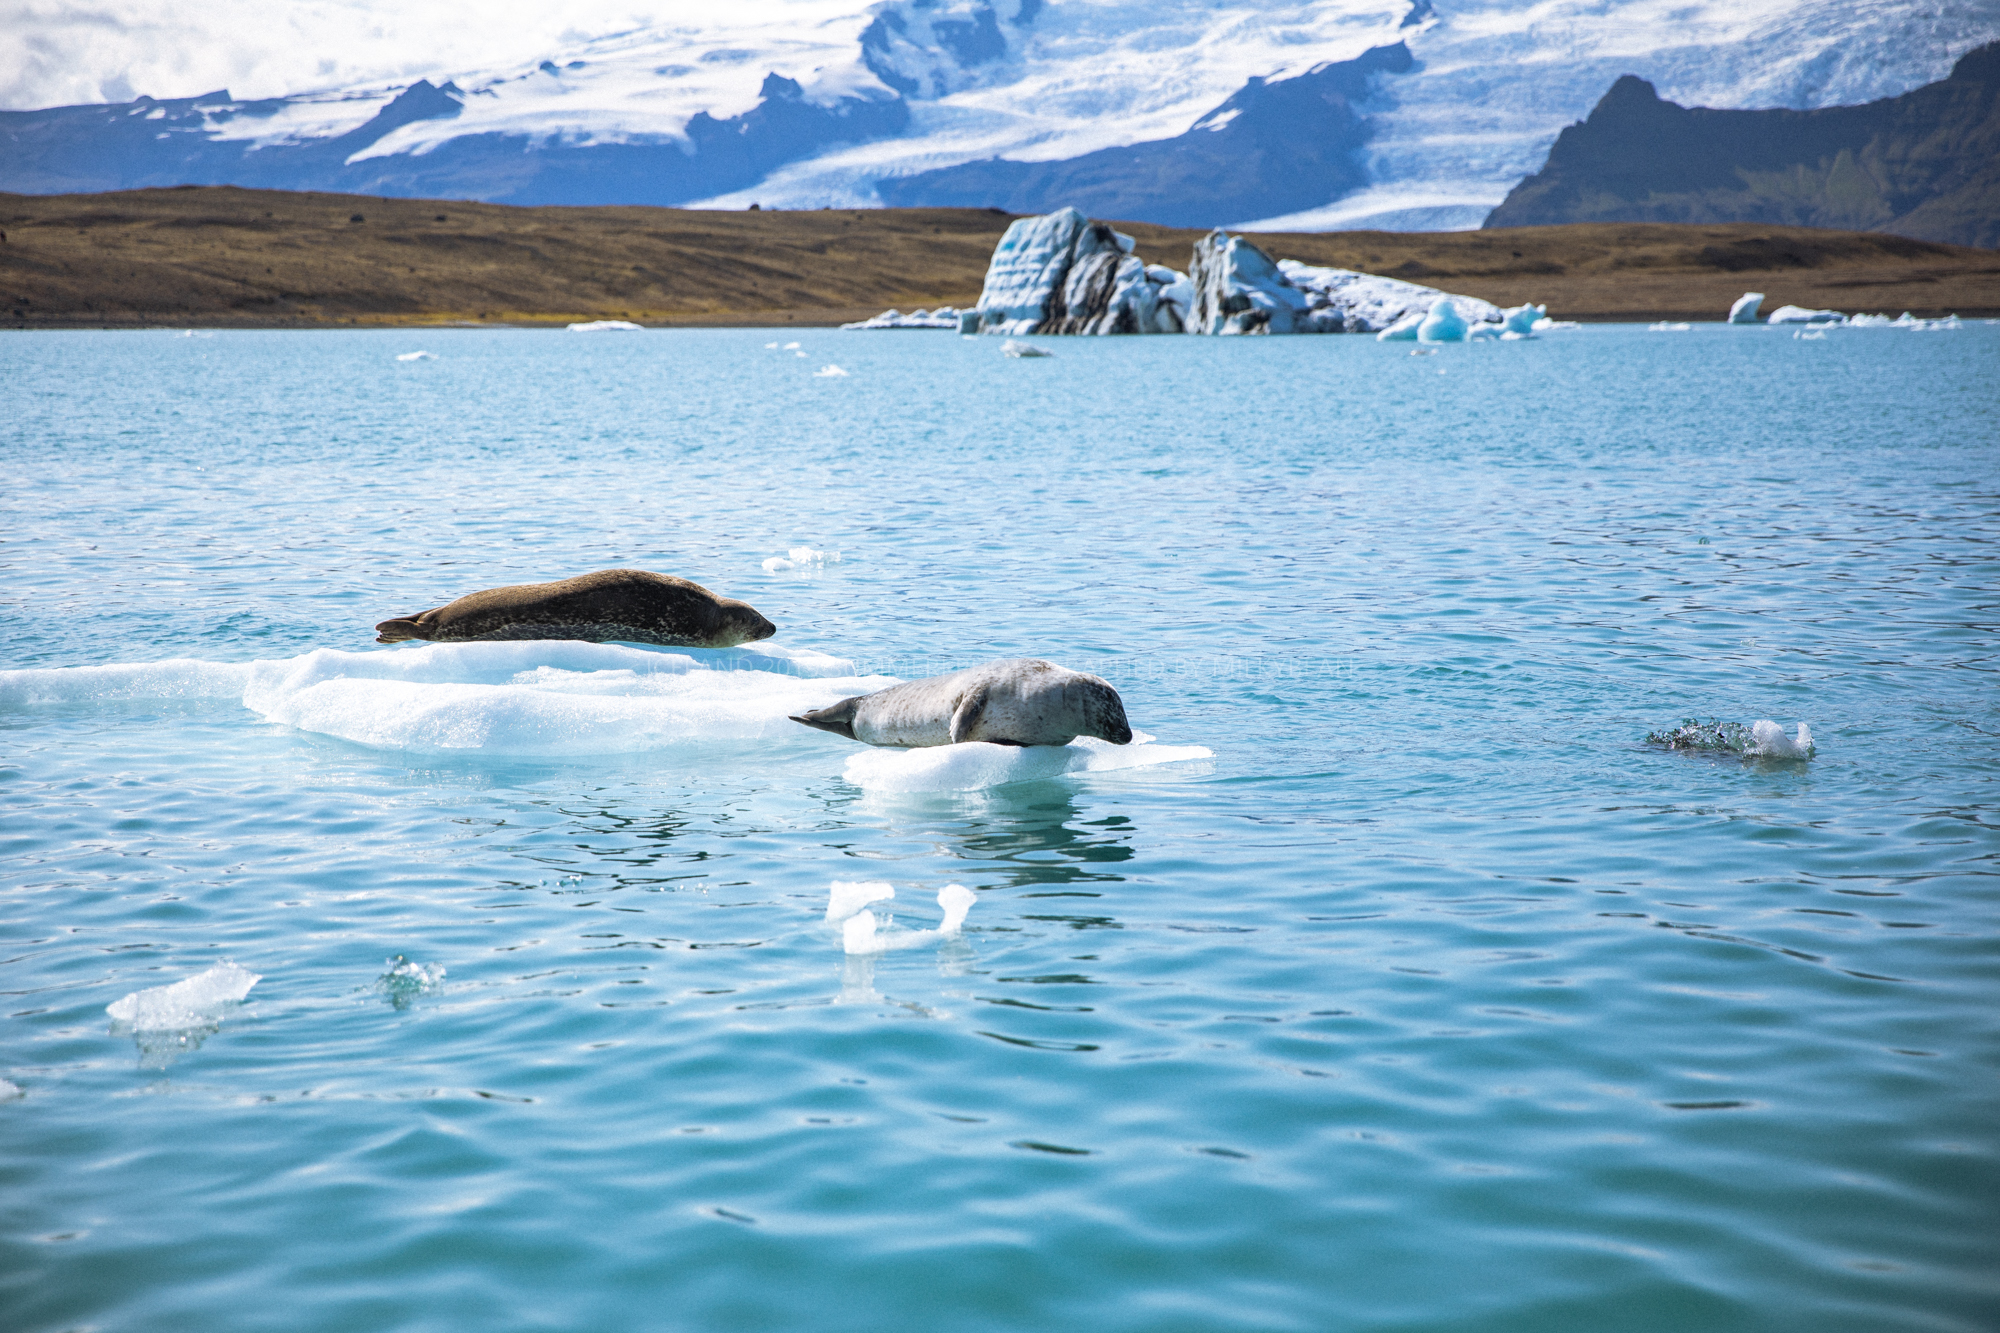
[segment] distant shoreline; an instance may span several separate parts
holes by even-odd
[[[826,328],[882,312],[975,304],[992,248],[1012,218],[996,209],[903,209],[728,212],[625,206],[536,208],[203,186],[84,195],[0,195],[0,327],[15,329],[559,327],[570,322],[617,318],[657,327]],[[1507,305],[1546,303],[1553,317],[1584,322],[1719,321],[1744,290],[1766,292],[1765,310],[1785,304],[1892,315],[2000,317],[2000,253],[1876,234],[1739,224],[1598,223],[1450,233],[1337,232],[1252,235],[1273,257],[1384,274]],[[1204,231],[1119,222],[1146,260],[1186,270],[1191,245]]]

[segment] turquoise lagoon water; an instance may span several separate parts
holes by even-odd
[[[1,1108],[0,1325],[12,1330],[1974,1330],[2000,1322],[1996,761],[2000,328],[1948,332],[1590,329],[1422,356],[1365,338],[1064,340],[1041,362],[942,333],[727,332],[20,333],[0,341],[0,702]],[[1054,775],[1065,763],[880,755],[782,720],[802,703],[998,656],[1034,654],[1107,676],[1161,762]],[[370,625],[477,588],[622,564],[674,572],[748,600],[780,625],[779,656],[548,644],[376,648]],[[890,882],[899,928],[934,926],[945,884],[977,892],[963,936],[852,958],[824,914],[834,880]],[[228,962],[262,977],[246,998],[167,1032],[114,1023],[106,1006]],[[1810,725],[1810,762],[1658,749],[1642,738],[1688,717]],[[794,546],[841,558],[766,570]]]

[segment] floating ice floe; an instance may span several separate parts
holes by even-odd
[[[1824,330],[1802,331],[1793,332],[1793,339],[1798,340],[1825,340],[1827,336]]]
[[[6,1079],[0,1079],[0,1102],[11,1101],[25,1096],[24,1089]]]
[[[1198,294],[1187,324],[1188,333],[1227,334],[1258,333],[1383,333],[1413,319],[1417,328],[1441,299],[1451,301],[1453,310],[1467,325],[1492,324],[1497,330],[1505,319],[1500,309],[1489,302],[1387,277],[1350,270],[1318,267],[1289,260],[1275,261],[1246,239],[1217,231],[1196,244],[1190,272]]]
[[[1681,322],[1660,321],[1647,326],[1650,332],[1690,332],[1693,327],[1691,323]]]
[[[399,362],[411,362],[436,359],[434,354],[421,350],[396,355],[395,359]]]
[[[616,331],[644,331],[644,326],[629,321],[619,320],[599,320],[585,322],[571,323],[566,326],[567,331],[582,333]]]
[[[1795,735],[1789,737],[1778,723],[1768,720],[1759,720],[1747,727],[1737,722],[1686,718],[1678,727],[1647,735],[1646,742],[1670,749],[1728,753],[1749,757],[1792,759],[1810,759],[1816,750],[1811,732],[1803,720],[1797,724]]]
[[[950,306],[941,306],[933,310],[918,310],[904,314],[892,308],[867,320],[845,323],[839,326],[843,330],[938,329],[957,330],[961,327],[961,315],[977,313],[969,310],[964,312]]]
[[[1503,340],[1518,340],[1534,337],[1538,328],[1548,323],[1546,305],[1524,304],[1502,311],[1503,325],[1501,336]]]
[[[1759,292],[1746,292],[1733,303],[1728,314],[1728,323],[1733,324],[1759,324],[1759,309],[1766,294]]]
[[[1846,316],[1837,311],[1809,309],[1789,304],[1780,307],[1771,313],[1766,322],[1772,326],[1799,324],[1836,324],[1845,322]]]
[[[1054,353],[1033,344],[1010,339],[1002,344],[1001,352],[1005,357],[1022,359],[1050,358]]]
[[[949,884],[939,891],[936,900],[944,916],[935,929],[906,930],[893,928],[893,917],[879,920],[867,904],[894,898],[894,887],[884,882],[833,881],[825,921],[842,926],[843,951],[850,955],[869,955],[940,942],[960,934],[969,909],[976,901],[976,895],[963,885]]]
[[[1092,737],[1079,737],[1066,746],[1007,746],[982,741],[909,749],[871,748],[851,756],[844,765],[845,779],[875,794],[903,794],[964,792],[1070,775],[1140,768],[1211,757],[1213,752],[1203,746],[1173,746],[1154,744],[1152,736],[1135,731],[1132,743],[1120,746]]]
[[[814,378],[831,378],[848,377],[849,372],[836,364],[829,364],[814,372]]]
[[[135,1032],[177,1031],[218,1024],[234,1004],[241,1002],[261,977],[231,962],[222,962],[197,975],[172,984],[131,993],[106,1007],[111,1019]]]
[[[790,549],[786,555],[769,557],[762,561],[762,569],[771,573],[816,569],[842,561],[841,553],[837,551],[829,552],[802,546]]]
[[[236,699],[266,721],[379,748],[425,752],[468,750],[552,756],[638,752],[666,747],[760,741],[781,744],[801,739],[789,716],[898,683],[891,677],[857,675],[850,661],[764,642],[725,649],[663,649],[564,641],[439,644],[364,652],[324,649],[290,658],[241,663],[191,661],[0,671],[0,706],[90,704],[123,699]]]

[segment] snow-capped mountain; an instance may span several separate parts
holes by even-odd
[[[776,207],[940,203],[1040,207],[1023,181],[1076,189],[1110,180],[1139,214],[1088,197],[1073,200],[1097,215],[1284,229],[1474,227],[1623,74],[1637,75],[1682,106],[1813,109],[1900,94],[1945,76],[1959,55],[2000,35],[2000,0],[1221,0],[1209,5],[1112,0],[766,0],[551,38],[535,29],[536,50],[459,67],[405,55],[392,78],[248,101],[217,93],[0,114],[0,190],[48,192],[187,183],[224,183],[535,203],[662,203]],[[1163,170],[1180,208],[1169,211],[1133,183]]]

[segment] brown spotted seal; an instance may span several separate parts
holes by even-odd
[[[1037,659],[1010,659],[992,662],[947,675],[905,683],[796,716],[791,720],[876,746],[913,748],[979,741],[1015,746],[1066,745],[1081,734],[1123,745],[1134,739],[1119,694],[1106,680]]]
[[[436,608],[378,623],[378,642],[391,643],[414,639],[447,642],[550,639],[639,642],[672,646],[727,647],[771,637],[777,627],[744,602],[719,596],[693,581],[636,569],[612,569],[547,583],[508,586],[472,593]]]

